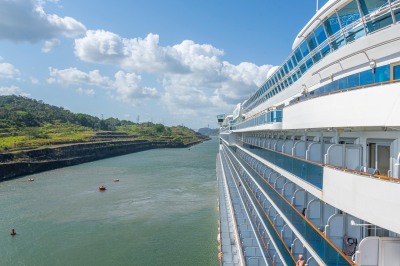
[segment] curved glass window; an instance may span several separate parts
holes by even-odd
[[[280,71],[280,72],[282,79],[285,75],[283,68],[281,68]]]
[[[329,44],[327,45],[321,49],[322,58],[323,57],[324,57],[329,54],[331,50],[330,51],[330,46]]]
[[[303,41],[300,46],[301,51],[303,55],[303,57],[306,57],[309,53],[309,49],[307,45],[307,42],[305,41]]]
[[[293,70],[293,65],[291,60],[289,59],[287,62],[287,64],[289,68],[290,71]]]
[[[328,35],[331,36],[333,35],[340,30],[340,25],[337,17],[336,14],[334,14],[326,20],[324,22],[325,27]]]
[[[351,24],[360,19],[360,15],[357,4],[354,0],[338,11],[338,13],[342,27],[344,28],[348,28],[346,31],[346,40],[347,42],[351,42],[358,38],[363,36],[365,35],[364,26],[362,23],[357,23],[357,25],[353,25],[353,29],[351,25]]]
[[[302,64],[300,67],[301,73],[304,74],[306,72],[307,68],[306,69],[306,64]]]
[[[301,53],[300,48],[297,48],[294,53],[298,62],[300,62],[301,61],[303,57]]]
[[[285,87],[288,87],[288,81],[286,80],[284,80],[284,83]]]
[[[289,72],[288,68],[286,64],[286,62],[283,66],[283,68],[285,72],[285,74],[288,74]]]
[[[294,65],[295,68],[297,65],[297,61],[295,57],[295,54],[294,56],[293,54],[291,58]]]
[[[323,25],[321,24],[320,26],[316,28],[314,32],[317,40],[319,44],[322,44],[327,38]]]
[[[378,9],[387,5],[388,5],[388,0],[359,0],[361,10],[364,16],[368,14],[372,13]]]
[[[306,40],[307,43],[311,52],[313,50],[317,47],[317,43],[313,33],[311,33],[309,37]]]
[[[295,83],[297,81],[297,77],[295,73],[292,75],[292,78]]]
[[[312,59],[311,58],[307,60],[305,64],[306,64],[307,68],[308,69],[312,67],[313,63]]]
[[[396,9],[394,12],[395,18],[397,22],[400,21],[400,9]]]
[[[299,80],[301,78],[302,74],[299,68],[296,73]]]
[[[332,49],[335,50],[336,50],[344,45],[345,43],[344,37],[341,35],[339,35],[335,40],[331,42]]]
[[[314,62],[315,63],[316,63],[321,59],[321,55],[319,51],[315,53],[315,56],[314,54],[312,58]]]

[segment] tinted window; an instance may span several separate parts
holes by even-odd
[[[326,39],[327,38],[326,35],[323,25],[320,25],[314,32],[317,40],[319,44],[322,44]]]
[[[293,68],[293,65],[291,60],[289,59],[287,62],[287,64],[289,68],[290,72]]]
[[[315,64],[316,63],[321,59],[321,57],[320,52],[319,52],[315,53],[316,54],[312,57]]]
[[[302,58],[303,58],[299,48],[295,50],[295,55],[298,62],[300,62]]]
[[[338,19],[336,15],[337,14],[333,14],[332,16],[327,19],[324,23],[327,33],[330,36],[334,34],[340,30],[340,27]]]
[[[306,61],[307,69],[311,68],[313,64],[313,62],[311,58]]]
[[[395,16],[397,22],[400,21],[400,9],[396,9],[394,12]]]
[[[293,73],[292,78],[294,82],[297,81],[297,77],[295,73],[294,75]]]
[[[300,68],[302,74],[304,74],[305,73],[307,68],[306,69],[306,64],[302,64]]]
[[[321,49],[322,58],[323,57],[324,57],[330,53],[330,48],[329,44],[327,45]]]
[[[344,7],[338,11],[339,19],[340,17],[340,22],[343,28],[344,28],[360,18],[360,16],[357,4],[355,1],[352,1]]]
[[[305,40],[300,46],[301,51],[304,57],[306,57],[309,53],[309,49],[307,45],[307,43]]]
[[[388,4],[388,0],[359,0],[361,10],[364,16],[371,13],[382,7],[387,5]]]
[[[313,33],[311,33],[309,37],[306,40],[307,43],[311,52],[313,50],[317,47],[317,43],[316,41]]]
[[[288,68],[286,64],[283,65],[283,66],[285,73],[285,74],[289,73],[289,72]]]
[[[298,66],[297,65],[297,61],[295,57],[295,55],[291,55],[293,56],[291,57],[294,67]]]

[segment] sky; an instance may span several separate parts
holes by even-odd
[[[65,108],[75,113],[84,113],[103,118],[113,117],[132,121],[162,123],[169,126],[182,125],[195,129],[206,127],[216,128],[216,114],[231,113],[237,104],[244,101],[264,82],[269,69],[273,66],[281,64],[289,55],[295,37],[316,12],[316,0],[290,0],[286,1],[256,0],[117,0],[110,1],[87,0],[0,0],[0,95],[21,95]],[[327,1],[319,0],[320,6]]]

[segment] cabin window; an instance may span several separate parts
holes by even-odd
[[[301,51],[304,57],[306,57],[309,53],[309,49],[307,45],[307,42],[305,41],[303,41],[300,46]]]
[[[291,58],[294,66],[295,68],[297,65],[297,63],[294,53]]]

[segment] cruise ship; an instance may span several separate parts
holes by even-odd
[[[400,0],[329,0],[310,20],[295,38],[291,52],[281,65],[273,68],[268,72],[265,82],[247,99],[228,114],[217,115],[220,128],[217,168],[220,218],[220,265],[373,265],[400,266]]]

